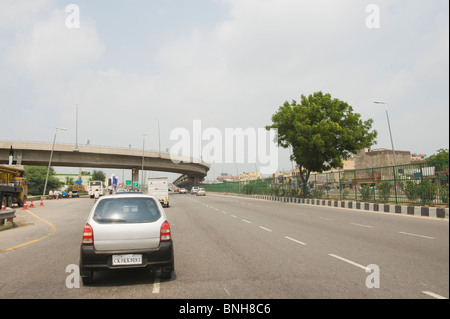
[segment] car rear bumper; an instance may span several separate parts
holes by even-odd
[[[80,254],[80,272],[89,271],[117,269],[132,268],[145,268],[156,269],[163,268],[167,270],[173,270],[174,265],[173,242],[171,241],[164,242],[161,242],[159,247],[155,249],[122,251],[124,250],[116,251],[96,251],[93,245],[81,245]],[[117,266],[112,264],[112,255],[123,255],[125,254],[142,254],[142,264],[136,265],[123,265]]]

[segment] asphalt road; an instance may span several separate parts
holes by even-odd
[[[449,297],[449,221],[427,218],[350,210],[346,209],[275,202],[226,195],[214,195],[210,193],[204,197],[177,194],[171,195],[171,207],[165,210],[171,225],[175,251],[175,272],[170,280],[161,280],[158,272],[127,270],[96,273],[94,286],[76,288],[73,268],[78,265],[81,234],[93,200],[85,198],[45,201],[45,206],[16,211],[19,228],[0,232],[0,298],[175,298],[262,299],[375,298],[404,298],[423,299]]]

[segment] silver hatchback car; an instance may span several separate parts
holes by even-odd
[[[139,268],[162,269],[162,278],[170,280],[174,265],[173,242],[168,221],[164,211],[158,200],[149,195],[132,193],[122,193],[114,195],[101,197],[94,205],[89,215],[83,234],[80,252],[80,275],[84,284],[92,284],[94,275],[94,271],[129,268]]]

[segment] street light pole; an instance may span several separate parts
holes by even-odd
[[[391,129],[388,112],[387,104],[386,102],[378,101],[374,101],[375,104],[384,104],[385,106],[386,117],[387,119],[389,131],[392,148],[393,152],[394,162],[395,167],[397,165],[396,156],[393,140]]]
[[[75,104],[76,108],[76,143],[75,150],[78,150],[78,104]]]
[[[159,148],[159,155],[161,158],[161,147],[160,132],[160,122],[159,118],[157,119],[158,123],[158,132]]]
[[[48,182],[49,172],[51,165],[52,157],[54,149],[56,138],[57,133],[58,129],[65,131],[68,129],[64,128],[56,128],[55,131],[52,148],[51,151],[49,163],[47,172],[46,177],[43,194],[43,198],[45,196],[47,184]]]
[[[147,136],[147,134],[145,133],[143,133],[143,145],[142,158],[142,162],[141,179],[141,191],[142,189],[144,180],[143,176],[144,168],[144,154],[145,140],[145,136]]]
[[[387,119],[390,136],[393,153],[394,163],[394,167],[393,171],[394,177],[394,183],[395,197],[395,201],[397,205],[398,203],[397,190],[397,183],[398,173],[396,156],[391,129],[388,112],[387,103],[387,102],[378,101],[374,101],[374,103],[379,104],[384,104],[385,106],[386,117]]]

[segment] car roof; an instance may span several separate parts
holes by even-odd
[[[151,198],[156,200],[156,198],[154,196],[140,192],[122,192],[114,194],[108,195],[107,195],[100,197],[100,200],[106,199],[117,198],[122,198],[126,197],[133,198]]]

